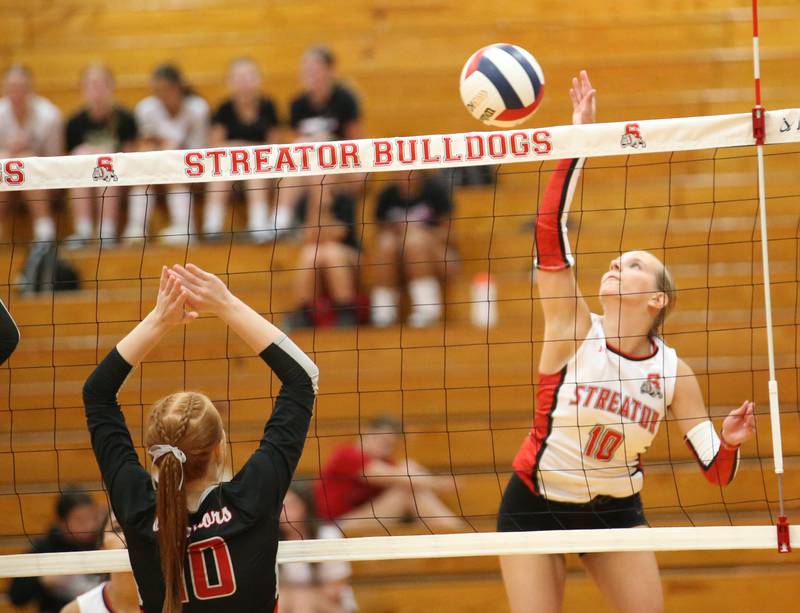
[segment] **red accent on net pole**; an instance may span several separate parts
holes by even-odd
[[[778,553],[790,553],[792,550],[790,540],[789,522],[785,516],[779,516],[777,526],[778,548]]]
[[[753,22],[753,36],[758,38],[758,4],[757,0],[753,0],[752,4]]]
[[[755,101],[755,105],[752,110],[753,132],[753,136],[757,145],[763,145],[765,136],[765,119],[764,110],[761,103],[760,62],[758,31],[758,0],[752,0],[753,34],[753,46]]]
[[[765,137],[765,115],[763,107],[757,105],[752,109],[753,136],[757,145],[763,145]]]

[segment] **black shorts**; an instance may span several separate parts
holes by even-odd
[[[587,503],[568,503],[548,500],[542,496],[534,494],[517,475],[513,474],[504,493],[498,514],[497,532],[626,528],[630,528],[647,525],[639,493],[623,498],[607,496],[599,496]]]

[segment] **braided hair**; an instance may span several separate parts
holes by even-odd
[[[187,544],[188,514],[186,492],[186,484],[202,477],[206,474],[215,449],[223,438],[222,421],[218,411],[205,395],[192,392],[179,392],[162,398],[153,405],[144,438],[145,445],[148,449],[155,445],[171,445],[181,450],[186,458],[184,464],[172,453],[163,454],[154,463],[158,471],[158,482],[156,500],[156,511],[160,557],[165,586],[163,613],[178,613],[181,609],[181,588],[184,560]]]

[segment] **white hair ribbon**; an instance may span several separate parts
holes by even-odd
[[[186,454],[180,449],[172,445],[164,444],[152,445],[148,450],[154,464],[163,456],[170,453],[181,463],[181,477],[178,489],[180,490],[182,487],[184,479],[183,472],[183,465],[186,461]],[[155,485],[155,478],[154,480],[154,487]]]

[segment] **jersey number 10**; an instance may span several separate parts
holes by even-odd
[[[227,544],[221,537],[214,537],[193,543],[187,549],[193,593],[196,599],[201,600],[215,599],[232,595],[236,590],[236,584],[231,557]],[[206,555],[210,550],[215,568],[216,580],[212,583],[206,559]],[[186,586],[186,573],[184,572],[183,582],[181,592],[181,599],[184,604],[189,601]]]
[[[599,425],[595,425],[589,433],[589,438],[583,452],[586,457],[600,461],[607,462],[611,459],[623,440],[623,434],[616,430]]]

